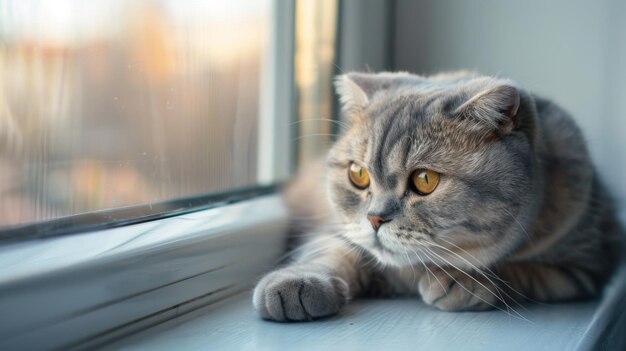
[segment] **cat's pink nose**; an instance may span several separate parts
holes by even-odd
[[[382,216],[374,215],[367,215],[367,217],[371,224],[375,231],[376,230],[377,231],[383,223],[387,222],[389,220],[385,220]]]

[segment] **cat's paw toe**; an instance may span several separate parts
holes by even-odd
[[[297,270],[287,268],[270,273],[259,282],[254,291],[253,302],[255,307],[260,314],[262,318],[277,321],[304,321],[329,316],[337,313],[347,300],[348,294],[348,286],[346,282],[339,278],[322,273]]]
[[[495,285],[488,280],[480,276],[478,277],[454,270],[446,271],[439,269],[432,269],[430,273],[420,278],[419,285],[419,291],[423,301],[427,304],[435,307],[441,310],[451,311],[474,310],[484,310],[494,308],[498,305],[500,292]]]

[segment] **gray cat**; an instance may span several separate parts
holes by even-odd
[[[563,301],[589,298],[598,295],[621,255],[621,231],[611,202],[592,165],[581,133],[567,113],[550,101],[528,93],[511,81],[462,72],[425,77],[404,73],[352,73],[338,77],[336,84],[348,126],[331,150],[324,165],[309,168],[290,185],[286,195],[298,234],[293,238],[303,238],[289,264],[266,275],[256,286],[252,302],[263,318],[278,321],[303,321],[336,314],[349,299],[360,296],[411,294],[420,296],[425,303],[443,310],[481,310],[529,301]]]

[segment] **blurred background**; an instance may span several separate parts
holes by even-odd
[[[271,2],[266,0],[189,1],[59,0],[2,0],[0,8],[0,225],[8,226],[96,210],[161,201],[256,184],[259,101],[272,21]]]
[[[622,135],[626,129],[626,23],[621,18],[626,11],[626,2],[615,0],[582,1],[418,0],[230,0],[184,1],[164,0],[0,0],[0,229],[100,210],[147,204],[280,182],[290,176],[302,164],[323,154],[337,134],[337,106],[332,87],[333,76],[348,71],[404,70],[427,75],[444,70],[468,69],[514,79],[524,87],[558,101],[580,123],[599,170],[623,208],[626,197],[626,143]]]

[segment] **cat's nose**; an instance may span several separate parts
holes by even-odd
[[[381,216],[377,215],[367,215],[367,217],[375,231],[376,231],[379,229],[382,224],[390,221],[390,219],[386,219]]]

